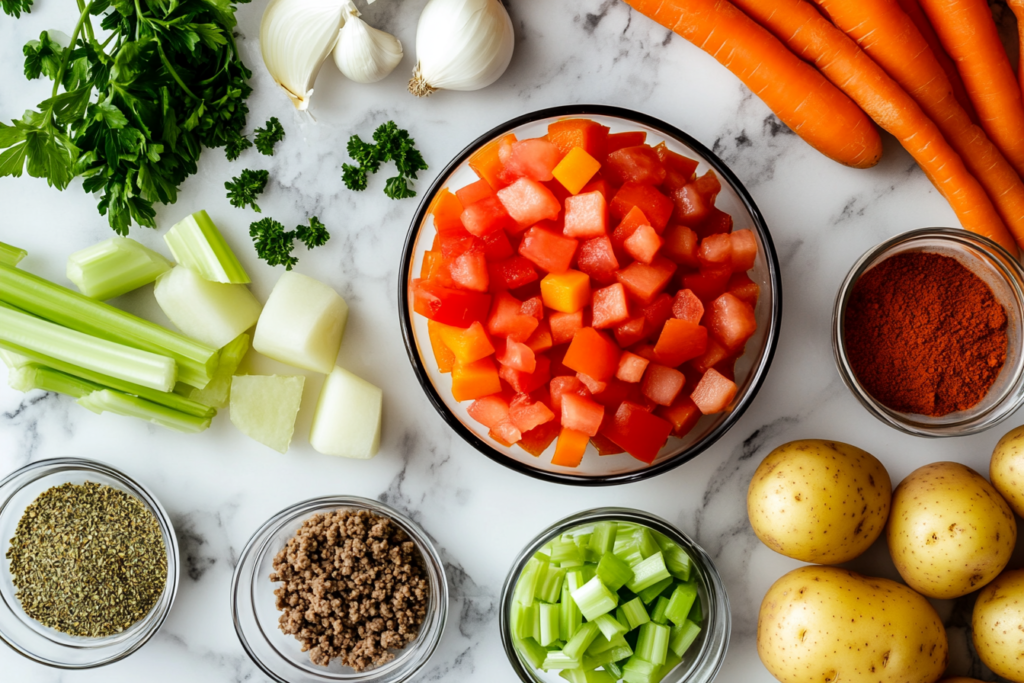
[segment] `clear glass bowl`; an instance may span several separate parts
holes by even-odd
[[[779,262],[764,219],[740,181],[715,154],[687,134],[655,118],[626,109],[600,105],[573,105],[546,109],[512,119],[481,136],[457,155],[440,173],[422,199],[410,227],[399,273],[399,309],[407,352],[419,382],[433,406],[452,429],[477,450],[504,466],[543,480],[576,485],[610,485],[642,480],[680,465],[709,448],[733,426],[753,400],[766,375],[775,351],[781,320],[781,280]],[[478,179],[468,165],[468,158],[483,145],[500,136],[513,131],[520,139],[545,135],[549,123],[569,117],[587,117],[608,126],[613,133],[640,130],[647,132],[647,142],[653,145],[663,141],[672,150],[699,161],[698,175],[712,168],[723,184],[715,206],[733,216],[735,230],[750,229],[756,237],[759,251],[749,277],[760,286],[760,296],[755,311],[757,330],[736,365],[737,396],[730,411],[703,417],[683,439],[671,437],[650,466],[626,454],[600,456],[591,444],[579,467],[569,468],[550,464],[555,444],[537,458],[517,446],[505,447],[488,436],[488,430],[468,416],[468,402],[457,403],[451,393],[451,375],[439,373],[433,360],[425,317],[413,313],[409,284],[420,272],[424,252],[429,249],[437,230],[427,212],[433,197],[444,188],[457,189]]]
[[[499,615],[499,626],[503,646],[513,668],[523,683],[562,683],[557,672],[536,671],[522,658],[514,646],[510,631],[510,622],[515,586],[527,562],[544,545],[558,536],[575,528],[605,521],[624,521],[646,526],[663,534],[681,546],[693,560],[695,574],[699,581],[699,597],[705,613],[705,620],[698,638],[686,653],[682,662],[663,679],[661,683],[709,683],[714,680],[724,661],[731,634],[731,615],[728,596],[723,582],[713,562],[704,550],[678,529],[655,515],[632,509],[607,507],[584,511],[563,519],[545,530],[526,546],[516,559],[503,585]]]
[[[73,458],[61,458],[35,462],[16,471],[0,482],[0,543],[7,549],[25,509],[45,490],[65,483],[82,484],[87,481],[106,485],[125,492],[140,500],[154,515],[160,527],[167,554],[167,584],[158,601],[146,616],[121,633],[101,638],[72,636],[41,625],[25,613],[16,597],[8,558],[0,556],[0,638],[19,653],[40,664],[63,669],[85,669],[102,666],[121,660],[139,649],[156,633],[169,613],[177,591],[179,576],[179,551],[174,531],[166,512],[153,495],[144,487],[116,469],[95,461]]]
[[[254,662],[267,676],[280,683],[314,683],[342,681],[346,683],[398,683],[408,680],[424,666],[437,647],[446,624],[448,605],[448,587],[442,561],[431,540],[415,522],[394,509],[379,502],[352,496],[334,496],[303,501],[281,511],[266,522],[253,536],[243,550],[232,579],[230,602],[235,629],[243,647]],[[313,664],[307,652],[302,652],[299,641],[278,629],[279,616],[273,592],[280,584],[269,581],[274,557],[295,534],[305,520],[314,514],[335,511],[340,509],[365,510],[392,519],[412,540],[422,556],[430,587],[430,597],[426,617],[416,640],[396,654],[395,659],[384,665],[361,672],[343,666],[336,660],[325,667]]]
[[[987,238],[962,229],[946,228],[924,228],[901,234],[880,244],[866,253],[856,262],[839,289],[832,316],[832,342],[836,365],[843,381],[869,413],[890,426],[910,434],[925,437],[959,436],[980,432],[1007,418],[1024,403],[1024,322],[1024,268],[1000,246]],[[936,417],[900,412],[881,404],[860,384],[848,360],[845,342],[845,325],[846,309],[855,284],[864,273],[888,258],[904,252],[922,252],[935,253],[954,258],[985,282],[1006,311],[1008,340],[1006,361],[995,382],[982,400],[970,409]]]

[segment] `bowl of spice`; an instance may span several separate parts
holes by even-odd
[[[84,459],[49,459],[27,465],[0,481],[0,536],[5,554],[0,562],[0,638],[17,652],[41,664],[64,669],[87,669],[118,661],[138,650],[157,632],[169,612],[177,590],[179,559],[174,531],[162,506],[147,489],[110,466]]]
[[[1005,419],[1024,403],[1024,354],[1022,350],[1024,311],[1024,268],[993,241],[961,229],[925,228],[898,235],[869,251],[856,263],[839,290],[833,314],[833,350],[841,378],[870,413],[891,426],[914,435],[936,437],[977,433]]]
[[[277,513],[256,532],[243,551],[232,579],[231,606],[235,630],[246,652],[267,676],[281,683],[319,683],[325,681],[396,683],[408,680],[422,668],[437,647],[446,623],[448,602],[447,582],[441,558],[426,533],[410,518],[382,503],[350,495],[306,500]]]

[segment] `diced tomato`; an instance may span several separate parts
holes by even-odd
[[[724,411],[734,398],[737,392],[737,384],[713,368],[706,371],[700,381],[691,394],[690,397],[704,416]]]
[[[615,273],[619,268],[619,263],[616,257],[611,240],[606,236],[587,240],[580,243],[577,259],[577,267],[597,282],[601,284],[608,284],[615,281]]]
[[[550,232],[534,225],[525,233],[519,247],[519,253],[530,260],[542,269],[550,273],[562,273],[569,269],[578,244],[577,240]]]
[[[450,260],[468,251],[476,249],[483,250],[484,246],[482,240],[472,235],[460,226],[460,227],[442,232],[438,234],[438,241],[441,252],[444,258]]]
[[[514,341],[525,342],[532,334],[539,324],[538,320],[532,316],[521,314],[522,302],[517,299],[507,292],[499,290],[494,297],[494,301],[487,319],[487,329],[490,334],[499,337],[506,337]]]
[[[650,224],[642,210],[634,206],[629,211],[621,220],[612,233],[611,240],[614,247],[616,256],[623,264],[631,258],[630,254],[625,250],[625,241],[630,238],[639,227]]]
[[[604,195],[599,192],[589,192],[570,197],[565,202],[565,213],[563,234],[569,237],[580,238],[591,238],[603,236],[607,233],[607,205]]]
[[[610,154],[623,148],[644,145],[647,135],[645,131],[627,131],[618,133],[609,134],[607,140],[607,153]]]
[[[645,331],[646,318],[642,315],[630,319],[615,328],[614,333],[618,344],[623,348],[628,347],[646,338]]]
[[[440,373],[449,373],[454,365],[456,360],[454,354],[444,343],[441,337],[441,330],[448,327],[433,320],[428,320],[428,333],[431,346],[435,359],[436,364]]]
[[[689,273],[683,277],[683,286],[689,289],[704,302],[709,302],[724,292],[731,276],[731,269],[728,267],[704,269],[697,273]]]
[[[620,220],[624,218],[632,208],[637,207],[643,212],[650,224],[659,233],[663,231],[673,213],[674,205],[673,200],[665,196],[654,187],[628,182],[620,187],[609,204],[609,210],[612,217]]]
[[[516,223],[509,214],[497,196],[490,195],[465,208],[461,215],[461,223],[469,233],[479,237],[483,237],[497,231],[516,227]]]
[[[510,447],[521,440],[521,432],[509,421],[505,421],[490,429],[489,436],[502,445],[506,447]]]
[[[550,382],[550,359],[543,355],[536,355],[536,369],[532,374],[516,370],[502,364],[498,371],[501,379],[506,381],[517,393],[530,393]]]
[[[489,234],[483,238],[484,246],[484,253],[488,262],[499,261],[514,256],[515,252],[509,240],[506,231],[501,230]]]
[[[704,306],[700,299],[690,289],[682,289],[676,293],[672,307],[673,317],[696,324],[698,324],[703,316],[704,312]]]
[[[613,376],[617,368],[620,349],[603,334],[591,327],[585,327],[576,332],[563,360],[564,364],[568,367],[588,375],[599,381],[605,381]]]
[[[695,231],[689,227],[681,225],[668,226],[663,236],[664,245],[661,253],[671,260],[681,265],[694,268],[699,266],[698,253],[699,239]]]
[[[544,321],[544,307],[542,298],[539,296],[535,296],[523,301],[520,312],[525,315],[529,315],[536,318],[540,321]]]
[[[470,417],[488,428],[492,428],[509,419],[510,404],[499,394],[494,394],[477,399],[468,407],[467,411]]]
[[[480,292],[486,292],[489,288],[488,266],[483,249],[473,249],[462,254],[451,261],[449,265],[449,272],[452,279],[455,284],[465,289]]]
[[[503,162],[505,174],[515,178],[525,177],[540,181],[550,181],[553,177],[552,172],[564,155],[554,144],[541,138],[533,138],[515,142],[511,146],[499,149],[499,156]]]
[[[751,230],[738,230],[729,234],[732,249],[731,258],[731,264],[733,273],[745,272],[753,267],[757,253],[757,243],[756,238]]]
[[[700,224],[695,227],[698,236],[703,237],[714,234],[723,234],[731,232],[733,225],[733,221],[731,215],[720,210],[716,207],[711,207],[706,217]]]
[[[702,375],[709,369],[717,365],[729,356],[728,350],[712,337],[709,337],[707,349],[705,353],[689,362],[688,366],[694,369],[698,374]]]
[[[525,344],[536,353],[543,352],[553,347],[553,338],[551,333],[549,324],[547,320],[540,320],[538,326],[530,337],[526,340]]]
[[[535,400],[526,394],[520,394],[510,403],[509,416],[512,423],[522,432],[527,432],[547,422],[554,420],[554,414],[547,405],[540,401]]]
[[[728,267],[732,273],[732,241],[729,234],[715,234],[704,238],[701,242],[698,252],[698,258],[701,269]]]
[[[533,373],[536,369],[537,363],[534,351],[526,344],[512,340],[508,340],[504,349],[497,355],[497,359],[500,364],[525,373]]]
[[[581,462],[590,438],[584,433],[567,428],[563,426],[560,432],[552,460],[553,465],[568,467],[577,467]]]
[[[467,365],[475,361],[493,354],[495,349],[482,324],[478,321],[474,321],[468,328],[464,328],[442,325],[438,328],[438,333],[445,346],[450,349],[458,363]]]
[[[689,396],[680,395],[672,405],[667,407],[659,407],[656,411],[657,415],[669,421],[673,427],[673,434],[678,437],[684,436],[692,430],[702,415],[699,409]]]
[[[656,404],[670,407],[682,390],[686,380],[685,375],[674,368],[652,363],[648,368],[644,377],[641,389],[643,394]]]
[[[592,297],[592,327],[599,329],[614,327],[629,319],[629,309],[623,284],[618,283],[594,291]]]
[[[732,294],[727,292],[718,297],[711,303],[707,323],[711,333],[730,351],[738,351],[754,333],[757,327],[756,319],[752,308]]]
[[[491,295],[448,288],[423,279],[413,279],[412,290],[415,312],[437,322],[458,327],[468,327],[472,322],[486,320],[491,303]]]
[[[652,414],[643,407],[625,400],[619,407],[604,433],[612,441],[624,449],[634,457],[648,464],[653,463],[672,430],[672,423]]]
[[[502,188],[507,184],[501,181],[500,177],[503,166],[499,157],[499,151],[501,147],[516,141],[516,136],[510,133],[488,143],[472,154],[468,162],[469,167],[482,179],[486,181],[495,190]]]
[[[674,263],[663,257],[656,257],[651,264],[646,264],[635,262],[616,273],[616,279],[625,286],[628,293],[641,303],[648,304],[666,287],[677,267]]]
[[[562,154],[568,154],[573,147],[580,147],[598,161],[603,162],[606,156],[606,144],[609,128],[589,119],[564,119],[548,124],[548,140],[558,148]]]
[[[673,298],[666,293],[661,293],[655,297],[653,301],[642,309],[642,314],[645,318],[644,329],[644,338],[656,338],[661,332],[664,325],[668,319],[672,317],[672,312]]]
[[[620,358],[619,365],[615,377],[623,382],[634,383],[640,382],[649,363],[647,359],[625,350]]]
[[[599,455],[602,456],[613,455],[626,452],[608,438],[599,433],[590,439],[591,445],[592,443],[597,450]]]
[[[551,332],[554,344],[557,345],[571,342],[574,336],[583,326],[583,311],[578,311],[571,313],[553,312],[549,317]]]
[[[603,405],[574,393],[569,393],[562,396],[561,423],[563,427],[583,432],[590,436],[596,435],[602,423],[605,409]]]
[[[650,264],[662,245],[662,240],[650,225],[641,225],[624,242],[625,251],[636,260],[646,264]]]
[[[520,256],[514,256],[504,260],[488,263],[488,274],[492,289],[516,289],[539,279],[538,275],[532,262],[524,257]]]
[[[699,165],[698,161],[689,158],[668,149],[663,141],[654,147],[655,152],[664,166],[668,169],[676,171],[687,178],[691,178]]]
[[[608,386],[608,382],[599,381],[588,375],[577,371],[576,376],[593,395],[598,395],[605,391]]]
[[[672,197],[675,209],[673,215],[676,220],[685,225],[693,227],[699,225],[709,214],[709,207],[704,197],[699,193],[695,184],[691,183],[674,191]]]
[[[539,456],[546,450],[559,434],[561,428],[559,423],[555,419],[542,424],[535,428],[526,432],[522,433],[522,437],[518,444],[522,449],[534,456]]]
[[[457,362],[452,370],[452,388],[453,396],[457,402],[476,399],[500,392],[501,388],[499,375],[492,358],[486,357],[472,363],[464,365]]]
[[[727,290],[739,299],[752,307],[756,307],[760,289],[758,285],[752,281],[746,273],[736,273],[731,276],[727,286]]]
[[[670,367],[675,367],[687,361],[699,357],[707,351],[708,330],[700,325],[684,320],[673,318],[666,322],[655,346],[654,353],[659,362]]]
[[[561,416],[563,397],[567,394],[571,393],[587,399],[591,398],[591,393],[583,383],[575,376],[555,376],[550,381],[550,393],[551,407],[555,414]]]
[[[464,208],[459,199],[445,188],[433,199],[430,211],[434,218],[434,226],[439,233],[448,230],[463,228],[460,218]]]
[[[467,207],[483,199],[496,196],[494,190],[485,180],[481,179],[463,187],[455,192],[456,195],[463,207]]]
[[[606,201],[610,201],[612,196],[611,190],[607,182],[604,178],[598,177],[591,181],[580,190],[580,193],[599,192],[606,197]]]
[[[704,199],[705,203],[710,206],[714,204],[721,189],[721,184],[714,171],[709,169],[706,173],[695,179],[694,184],[697,190]]]
[[[665,180],[666,170],[654,149],[646,145],[638,145],[620,149],[609,153],[602,168],[602,173],[612,182],[623,184],[629,182],[653,186],[659,185]]]
[[[533,225],[539,221],[546,219],[552,220],[558,217],[561,210],[561,205],[558,200],[550,190],[538,181],[528,178],[520,178],[510,185],[498,191],[498,198],[510,216],[522,227]]]
[[[562,273],[550,273],[541,280],[541,293],[545,307],[564,313],[573,313],[580,310],[591,301],[591,292],[589,276],[582,272],[570,269]]]
[[[587,185],[599,170],[601,165],[597,160],[580,147],[573,147],[564,157],[555,168],[552,173],[556,180],[571,194],[579,194]]]

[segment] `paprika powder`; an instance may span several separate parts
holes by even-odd
[[[980,402],[996,379],[1007,357],[1007,314],[986,283],[956,259],[936,253],[906,252],[890,257],[861,276],[855,284],[845,312],[845,339],[847,358],[859,383],[878,401],[893,410],[936,417],[968,409]]]

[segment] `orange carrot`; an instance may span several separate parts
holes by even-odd
[[[881,156],[881,141],[876,129],[862,111],[814,68],[799,59],[767,31],[725,0],[624,0],[633,8],[703,49],[731,71],[758,96],[782,121],[816,149],[840,163],[860,168],[872,167]]]
[[[1017,76],[1023,90],[1024,88],[1024,0],[1007,0],[1007,4],[1016,17],[1018,26],[1019,46],[1019,56]]]
[[[1020,173],[1024,176],[1024,99],[1003,46],[986,0],[921,0],[921,6],[935,29],[945,50],[954,60],[978,113],[981,124],[992,140]]]
[[[965,228],[992,238],[1016,254],[1016,246],[983,188],[968,171],[959,156],[945,140],[938,128],[909,95],[844,33],[836,28],[805,0],[733,0],[737,6],[772,32],[798,56],[816,65],[826,77],[838,86],[884,129],[894,135],[914,158],[950,204]]]
[[[927,43],[907,14],[901,11],[895,0],[812,0],[825,10],[836,26],[853,38],[867,54],[913,97],[961,157],[968,169],[983,186],[1019,245],[1024,247],[1024,185],[1014,168],[956,100],[949,81]]]

